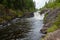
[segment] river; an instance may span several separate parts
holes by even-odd
[[[41,29],[43,25],[43,21],[44,15],[43,13],[41,16],[39,12],[34,12],[34,17],[30,18],[26,18],[26,20],[27,20],[29,24],[32,29],[30,31],[32,32],[28,32],[28,37],[27,37],[20,40],[40,40],[40,39],[42,35],[42,33],[40,33],[40,29]]]
[[[8,24],[8,25],[5,29],[4,27],[5,31],[4,29],[5,34],[3,34],[4,37],[3,38],[5,37],[5,39],[11,39],[14,40],[14,39],[17,40],[40,40],[42,35],[42,33],[40,33],[40,29],[42,28],[43,24],[43,22],[44,14],[40,14],[39,12],[34,12],[34,17],[28,18],[22,18],[24,19],[17,18],[10,23],[12,24]],[[3,32],[2,31],[2,33],[3,33]],[[5,35],[6,36],[4,36],[4,35]],[[6,38],[6,37],[7,37],[8,38]]]

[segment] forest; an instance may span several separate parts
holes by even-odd
[[[34,4],[33,0],[0,0],[0,16],[1,14],[0,19],[0,23],[4,23],[5,21],[9,21],[14,18],[16,17],[20,17],[24,15],[25,12],[33,12],[35,9],[35,2]]]
[[[33,0],[35,1],[31,0],[0,0],[0,40],[60,40],[60,0],[52,0],[46,1],[44,0],[45,4],[44,6],[43,6],[38,3],[39,0]],[[39,5],[43,7],[39,9],[37,8],[36,10],[36,8],[38,5],[39,7]],[[36,7],[36,3],[37,3],[37,5]]]
[[[33,2],[33,0],[0,0],[0,40],[12,40],[13,39],[16,40],[17,38],[21,38],[24,37],[25,34],[24,34],[24,32],[27,32],[28,30],[26,29],[26,27],[23,29],[24,25],[26,25],[25,23],[21,23],[21,21],[24,21],[22,20],[20,21],[20,18],[25,18],[23,16],[28,14],[32,12],[35,10],[35,2]],[[18,23],[16,23],[17,22],[17,20],[15,22],[13,20],[15,20],[16,18],[19,18],[18,22],[19,21]],[[23,24],[25,24],[23,25]],[[22,28],[21,27],[22,26]],[[27,13],[27,14],[26,13]],[[21,26],[20,26],[21,25]],[[22,29],[22,30],[21,30]]]

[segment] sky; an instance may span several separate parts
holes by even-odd
[[[35,2],[35,6],[37,9],[41,8],[46,4],[44,3],[49,1],[50,0],[32,0]]]

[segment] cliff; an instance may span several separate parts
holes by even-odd
[[[59,32],[60,34],[59,30],[60,32],[59,28],[60,30],[60,8],[56,8],[56,9],[51,10],[47,13],[45,15],[44,21],[44,25],[42,29],[40,30],[43,34],[47,34],[45,36],[47,37],[44,37],[44,40],[58,40],[58,38],[60,40],[59,37],[60,39],[60,36],[57,36],[60,35]],[[57,33],[58,33],[59,34],[57,34]],[[55,34],[56,34],[56,35],[55,36]]]

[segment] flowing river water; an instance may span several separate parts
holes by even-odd
[[[43,22],[44,14],[40,14],[39,12],[34,12],[34,17],[30,18],[26,18],[26,20],[27,20],[29,24],[27,25],[31,25],[28,27],[31,27],[30,32],[28,32],[28,36],[26,38],[20,39],[23,40],[40,40],[40,39],[42,35],[42,33],[40,33],[40,29],[42,28],[43,24]]]
[[[13,40],[13,37],[15,40],[40,40],[41,37],[42,36],[42,33],[40,33],[40,30],[42,27],[43,26],[43,18],[44,18],[44,14],[42,14],[40,15],[40,13],[39,12],[34,12],[34,17],[31,17],[31,18],[23,18],[24,19],[16,18],[16,19],[12,20],[11,24],[8,24],[8,26],[5,28],[4,32],[6,32],[6,34],[2,34],[3,36],[5,36],[6,39],[10,39],[11,38]],[[9,34],[11,34],[9,35]],[[2,32],[3,33],[3,32]],[[11,33],[10,32],[11,32]],[[4,37],[3,37],[4,38]],[[7,37],[7,38],[6,37]],[[12,37],[12,38],[11,37]]]

